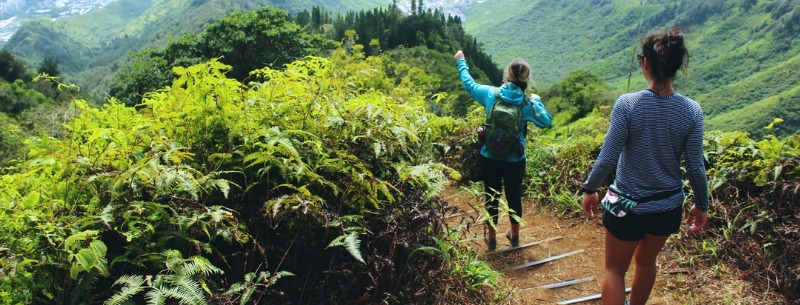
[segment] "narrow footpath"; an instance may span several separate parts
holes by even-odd
[[[599,220],[590,221],[556,216],[546,212],[529,201],[523,200],[523,215],[524,225],[520,231],[520,245],[536,242],[540,243],[524,248],[500,253],[486,253],[487,248],[483,240],[483,226],[477,222],[482,204],[465,192],[451,187],[440,196],[450,205],[458,208],[457,212],[448,213],[446,218],[451,228],[461,225],[467,228],[465,238],[474,238],[473,248],[484,253],[486,258],[495,269],[503,273],[502,282],[512,288],[508,304],[566,304],[601,305],[600,299],[596,299],[572,303],[565,303],[565,301],[599,294],[603,275],[604,229]],[[663,276],[659,275],[648,305],[676,305],[681,303],[661,293],[665,284]],[[510,247],[510,243],[504,234],[510,226],[507,217],[499,219],[497,251]],[[664,263],[670,260],[670,253],[666,252],[659,257],[660,273],[673,272],[664,267]],[[576,284],[547,289],[539,286],[570,282]],[[631,272],[626,279],[629,288],[632,277]]]

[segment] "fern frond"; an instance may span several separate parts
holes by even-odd
[[[176,270],[176,274],[184,275],[189,276],[194,276],[200,274],[207,276],[214,274],[221,274],[224,272],[212,264],[211,264],[209,260],[204,257],[200,256],[192,256],[184,261],[184,262],[179,270]]]
[[[115,294],[110,298],[104,302],[104,305],[122,305],[129,299],[135,295],[145,290],[145,277],[138,275],[131,276],[122,276],[116,280],[113,286],[122,286],[121,290]]]
[[[201,302],[205,305],[205,296],[201,288],[201,284],[195,279],[188,275],[171,275],[168,276],[170,287],[171,288],[165,289],[167,296],[175,298],[179,300],[186,300],[190,304],[199,304],[196,302]],[[180,302],[184,304],[184,301]]]
[[[146,302],[149,305],[164,305],[166,301],[168,298],[165,292],[161,289],[152,289],[147,292],[145,296]]]
[[[326,248],[336,247],[339,246],[343,246],[354,258],[362,263],[365,263],[360,250],[360,245],[361,241],[358,237],[359,233],[357,232],[351,232],[348,234],[339,236],[332,241]]]
[[[213,175],[208,175],[201,178],[197,182],[208,194],[210,189],[218,189],[223,195],[223,197],[227,199],[231,188],[231,184],[238,187],[236,184],[229,181],[225,179],[216,179],[211,176]]]
[[[160,292],[156,296],[161,300],[165,301],[170,298],[176,300],[183,305],[206,305],[208,304],[205,298],[202,294],[196,294],[192,291],[188,291],[182,288],[186,286],[178,286],[176,287],[161,287],[158,291]],[[180,285],[191,285],[189,282],[185,282]]]
[[[78,279],[75,286],[70,294],[70,304],[80,304],[82,299],[97,281],[98,277],[97,273],[91,272],[85,274]]]
[[[415,186],[423,188],[425,192],[425,199],[427,200],[442,192],[449,181],[447,177],[443,171],[448,171],[448,174],[453,175],[452,169],[443,165],[436,163],[428,163],[426,164],[422,164],[410,166],[406,164],[396,164],[395,169],[398,173],[401,180]]]
[[[364,259],[363,259],[361,254],[360,247],[361,242],[356,232],[352,232],[344,239],[345,247],[350,254],[355,258],[362,263],[365,263]]]

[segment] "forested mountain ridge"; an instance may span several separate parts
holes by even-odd
[[[697,100],[704,108],[710,130],[744,130],[757,135],[775,116],[785,120],[775,131],[783,136],[797,131],[800,124],[797,89],[800,83],[798,38],[800,10],[792,0],[685,1],[602,0],[567,2],[544,0],[528,1],[510,0],[474,2],[462,7],[467,15],[464,25],[467,33],[474,35],[499,66],[516,56],[528,59],[534,65],[534,79],[539,88],[546,88],[576,70],[585,70],[598,76],[618,92],[642,88],[645,80],[634,70],[628,90],[628,78],[637,37],[649,31],[674,26],[684,28],[689,39],[691,56],[687,72],[676,83],[678,91]],[[33,66],[47,57],[57,59],[68,81],[76,83],[97,99],[107,96],[114,75],[123,66],[129,52],[162,45],[186,32],[197,32],[206,24],[233,11],[242,11],[266,4],[285,9],[294,14],[318,5],[334,12],[385,6],[388,1],[297,1],[149,0],[141,1],[119,0],[99,11],[63,20],[30,22],[15,35],[4,48],[23,57]]]
[[[316,0],[298,1],[244,0],[239,1],[219,0],[118,0],[98,10],[81,15],[57,20],[36,20],[25,23],[5,45],[5,49],[25,59],[32,68],[46,58],[55,58],[67,80],[87,89],[89,95],[99,99],[106,97],[115,72],[127,62],[129,53],[143,50],[149,47],[162,47],[169,41],[186,33],[200,32],[205,25],[236,11],[248,11],[260,6],[269,5],[295,12],[310,8],[323,2],[334,11],[356,10],[385,5],[385,1],[376,0],[364,1],[320,1]]]
[[[800,57],[800,8],[795,0],[680,1],[606,0],[581,1],[511,0],[476,3],[467,13],[465,27],[500,64],[514,57],[528,58],[534,68],[534,79],[540,87],[548,87],[572,71],[585,70],[599,76],[618,92],[642,89],[646,83],[634,66],[630,90],[627,85],[635,46],[640,36],[648,32],[674,26],[684,29],[689,43],[690,59],[686,73],[676,81],[676,90],[701,102],[708,119],[708,130],[744,130],[757,135],[775,117],[782,117],[786,123],[778,129],[779,134],[791,134],[800,128],[800,109],[797,92],[800,87],[800,72],[797,68]]]

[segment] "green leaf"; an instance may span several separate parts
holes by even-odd
[[[362,263],[366,263],[365,262],[361,255],[360,249],[360,245],[361,241],[358,237],[358,233],[353,232],[345,237],[344,241],[344,245],[348,252],[356,259]]]
[[[249,301],[251,297],[255,290],[255,287],[251,286],[249,287],[248,287],[246,291],[242,294],[241,298],[240,305],[246,305]]]
[[[97,263],[99,259],[92,250],[88,249],[82,249],[76,254],[76,259],[81,267],[82,271],[88,271],[94,268]]]
[[[373,147],[374,153],[376,158],[379,158],[381,154],[382,146],[381,142],[375,142],[374,144],[373,142]]]
[[[90,247],[93,252],[99,257],[101,257],[101,258],[106,256],[107,248],[105,244],[100,240],[94,240],[90,243]]]

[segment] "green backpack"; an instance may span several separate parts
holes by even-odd
[[[497,88],[495,91],[495,102],[487,115],[486,121],[483,126],[484,138],[483,142],[489,151],[500,157],[505,157],[515,151],[521,151],[519,140],[520,133],[524,131],[520,127],[522,107],[525,104],[515,105],[507,102],[500,98]]]

